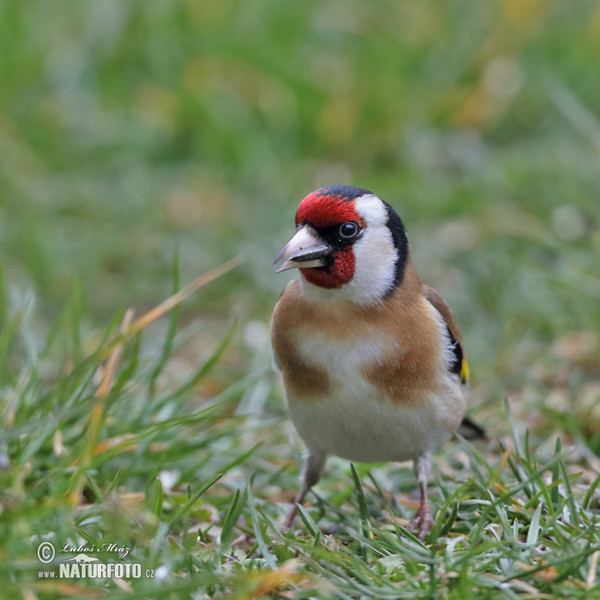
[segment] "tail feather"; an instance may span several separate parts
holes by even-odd
[[[485,429],[481,426],[472,420],[467,416],[465,416],[462,421],[459,427],[458,432],[461,436],[468,440],[484,439],[482,440],[488,439]]]

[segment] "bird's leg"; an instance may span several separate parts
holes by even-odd
[[[428,481],[431,465],[431,453],[428,452],[417,457],[414,461],[414,471],[418,481],[420,490],[420,504],[414,518],[406,527],[408,530],[417,532],[419,539],[423,540],[425,536],[432,528],[434,524],[427,496],[427,489]]]
[[[283,524],[283,528],[287,529],[291,528],[294,519],[297,513],[299,505],[303,503],[305,497],[310,490],[319,480],[326,460],[326,455],[316,452],[310,451],[304,462],[301,475],[301,487],[294,501],[291,509]]]

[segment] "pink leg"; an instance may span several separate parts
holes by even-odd
[[[430,532],[434,524],[427,496],[427,487],[431,464],[431,453],[425,453],[414,460],[414,470],[419,484],[420,492],[420,505],[416,512],[415,517],[406,527],[409,531],[415,531],[421,540],[425,539],[426,534]]]
[[[326,460],[326,455],[310,451],[303,465],[301,477],[301,487],[294,501],[291,509],[283,524],[283,528],[287,529],[291,528],[294,519],[297,513],[299,505],[303,503],[305,497],[310,490],[319,480]]]

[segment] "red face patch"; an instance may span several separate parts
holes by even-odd
[[[299,269],[306,280],[313,284],[323,288],[332,289],[338,288],[352,280],[355,270],[355,255],[351,246],[333,253],[333,264],[327,268],[319,268]]]
[[[356,211],[355,206],[355,201],[349,201],[339,196],[325,195],[319,195],[318,191],[307,195],[300,204],[296,214],[296,224],[309,223],[318,228],[328,227],[340,223],[340,224],[348,221],[354,221],[364,227],[364,223]]]
[[[364,221],[358,214],[355,207],[355,201],[346,199],[344,197],[320,193],[317,191],[310,194],[301,202],[296,215],[296,225],[307,223],[318,229],[330,227],[335,225],[353,221],[364,227]],[[338,288],[351,281],[354,275],[356,263],[354,251],[351,245],[342,249],[334,251],[332,255],[333,263],[328,268],[320,268],[300,269],[306,280],[315,285],[329,289]]]

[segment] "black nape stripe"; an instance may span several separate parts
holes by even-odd
[[[388,291],[387,295],[389,295],[402,283],[409,252],[409,247],[405,229],[402,221],[390,204],[383,202],[387,212],[388,218],[387,225],[391,233],[394,245],[397,252],[397,260],[395,266],[395,278],[392,288]]]

